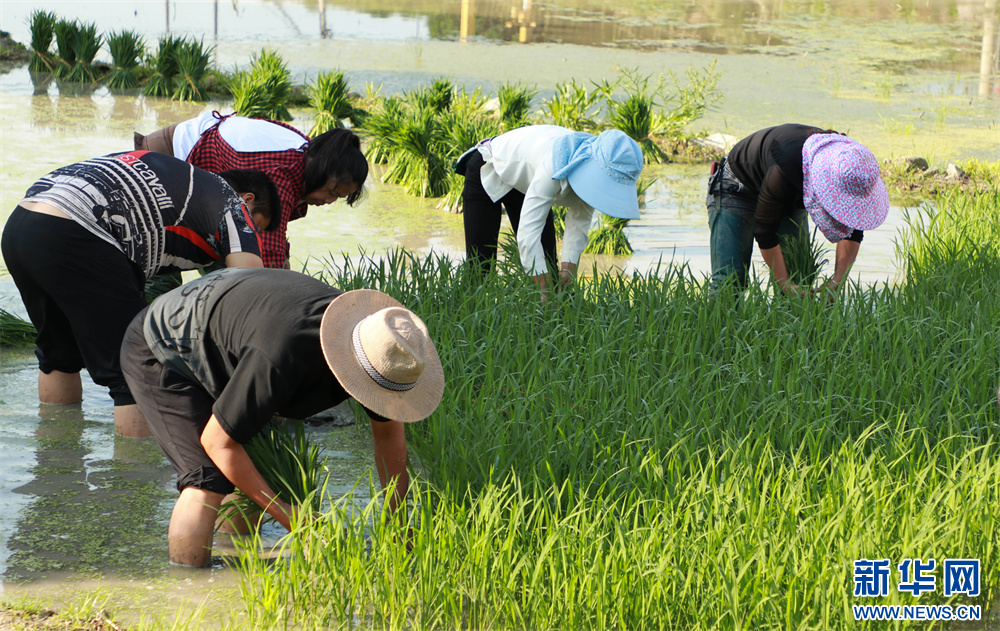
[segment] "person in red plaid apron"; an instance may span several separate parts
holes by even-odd
[[[369,165],[361,152],[359,137],[349,130],[335,129],[311,139],[290,125],[276,121],[221,114],[214,110],[200,116],[156,131],[148,135],[135,134],[135,149],[155,151],[177,157],[208,171],[216,173],[233,169],[255,169],[268,174],[277,186],[281,200],[281,211],[278,224],[275,229],[262,234],[262,259],[266,267],[289,269],[290,248],[287,238],[287,223],[306,215],[308,205],[326,205],[343,198],[352,207],[360,200]]]

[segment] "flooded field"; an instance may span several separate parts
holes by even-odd
[[[981,72],[989,2],[960,0],[800,2],[723,0],[680,3],[559,1],[550,3],[462,0],[400,3],[376,0],[345,2],[163,2],[104,3],[99,16],[87,2],[5,2],[0,27],[27,44],[27,18],[37,7],[96,23],[101,30],[136,29],[151,43],[166,33],[196,36],[215,46],[215,64],[221,68],[247,67],[251,55],[268,46],[283,55],[297,82],[308,83],[319,72],[342,68],[358,92],[369,82],[391,95],[448,76],[459,85],[491,92],[503,81],[517,81],[538,87],[538,102],[551,96],[557,82],[600,80],[626,68],[654,75],[704,67],[717,59],[724,102],[690,130],[739,136],[785,121],[814,124],[850,133],[882,159],[918,154],[936,166],[962,159],[1000,160],[1000,118],[995,66]],[[0,569],[4,594],[47,595],[56,605],[98,588],[111,596],[111,607],[135,621],[140,613],[205,607],[225,618],[240,612],[233,574],[221,563],[207,572],[185,572],[166,565],[166,523],[176,494],[172,471],[154,444],[114,436],[109,397],[85,378],[85,399],[82,407],[39,408],[35,389],[37,368],[31,352],[4,350],[0,358]],[[148,132],[212,109],[229,110],[228,103],[183,103],[33,78],[25,66],[3,67],[0,80],[0,226],[34,179],[60,165],[132,147],[132,131]],[[436,210],[437,200],[416,199],[372,176],[366,200],[354,210],[342,204],[310,209],[308,216],[289,225],[293,268],[317,269],[323,259],[381,253],[391,248],[464,257],[462,217]],[[646,169],[657,181],[648,191],[641,217],[626,230],[635,252],[630,258],[584,257],[582,267],[646,271],[659,263],[685,265],[697,276],[708,272],[708,233],[704,204],[707,165],[663,165]],[[312,429],[331,457],[339,492],[349,492],[371,464],[369,438],[362,427]],[[867,234],[852,276],[865,283],[898,281],[894,244],[906,210],[896,201],[884,226]],[[0,264],[0,307],[24,315],[16,290]],[[309,131],[310,111],[293,109],[295,127]]]

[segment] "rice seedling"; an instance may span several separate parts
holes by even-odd
[[[157,53],[152,59],[152,71],[143,89],[143,94],[148,96],[169,97],[173,94],[174,79],[178,72],[176,53],[177,49],[184,45],[184,38],[169,36],[159,39]]]
[[[555,232],[557,239],[562,239],[565,232],[565,221],[567,210],[566,206],[553,206],[551,210],[553,215]]]
[[[61,77],[67,77],[74,66],[76,61],[76,41],[79,31],[79,24],[76,20],[70,21],[61,18],[53,27],[55,35],[58,54],[58,59],[54,69],[56,76]]]
[[[92,83],[96,81],[94,71],[93,60],[102,45],[102,37],[97,31],[96,23],[80,23],[73,38],[74,63],[63,75],[67,80],[80,83]]]
[[[544,307],[515,260],[504,259],[473,289],[453,260],[392,252],[383,257],[346,256],[314,273],[336,287],[384,290],[419,313],[433,334],[449,383],[440,407],[429,419],[407,427],[408,441],[421,463],[405,525],[387,517],[379,497],[359,507],[345,497],[284,541],[288,555],[276,562],[246,553],[239,567],[248,620],[253,628],[521,628],[842,629],[856,626],[852,561],[865,558],[980,558],[981,594],[945,598],[940,590],[920,596],[919,604],[968,603],[988,612],[1000,594],[1000,447],[995,438],[1000,308],[1000,226],[983,224],[1000,203],[1000,192],[953,193],[909,216],[910,230],[900,245],[907,281],[896,287],[846,285],[842,302],[779,301],[753,287],[738,305],[707,298],[702,282],[680,267],[626,275],[592,274],[573,292],[555,293]],[[908,594],[890,589],[884,605],[918,603]],[[906,622],[893,628],[925,628],[925,622]]]
[[[33,345],[37,332],[33,324],[1,308],[0,309],[0,347],[11,347]]]
[[[286,106],[292,86],[290,74],[284,61],[277,52],[264,49],[258,54],[252,56],[250,69],[236,74],[232,82],[233,106],[238,115],[255,118],[263,118],[281,121],[291,121],[292,117]]]
[[[313,84],[309,87],[310,105],[316,111],[314,124],[309,136],[314,137],[332,129],[343,127],[343,120],[352,118],[354,114],[354,107],[350,99],[348,82],[343,72],[338,70],[319,74]]]
[[[113,60],[113,66],[111,74],[107,77],[107,85],[109,89],[129,89],[137,87],[139,83],[137,70],[145,53],[144,39],[135,31],[121,30],[110,35],[107,40],[108,48]]]
[[[323,492],[330,474],[318,446],[309,439],[302,421],[295,420],[278,424],[272,423],[244,447],[271,489],[281,498],[294,506],[306,507],[312,512],[320,511],[324,500]],[[222,509],[221,516],[223,520],[255,514],[261,508],[243,492],[237,491],[238,499],[227,503]]]
[[[561,126],[578,131],[593,131],[598,127],[597,119],[601,111],[604,93],[599,86],[588,92],[585,86],[577,84],[574,79],[569,82],[557,83],[553,98],[542,102],[542,112],[552,124]]]
[[[662,111],[656,122],[657,132],[667,136],[680,136],[686,126],[701,118],[706,112],[711,111],[724,97],[717,87],[721,74],[717,68],[717,60],[713,60],[709,65],[702,69],[688,68],[685,72],[686,83],[682,84],[680,78],[673,72],[669,72],[670,86],[662,78],[658,83],[657,92],[661,100]]]
[[[818,229],[814,228],[811,238],[803,226],[798,235],[780,235],[781,250],[790,280],[801,288],[809,288],[814,285],[827,261],[824,257],[823,248],[818,236]]]
[[[202,42],[191,39],[182,41],[174,51],[177,68],[177,73],[171,99],[182,101],[194,101],[207,99],[202,82],[208,69],[214,46],[206,50]]]
[[[29,70],[35,72],[54,72],[57,61],[49,52],[55,33],[55,29],[58,19],[54,13],[35,9],[29,17],[29,27],[31,35],[31,57],[29,63]]]
[[[152,278],[146,280],[145,285],[145,296],[149,304],[158,297],[180,286],[183,282],[180,272],[172,272],[154,275]]]
[[[441,154],[438,145],[443,134],[440,122],[433,110],[425,109],[409,113],[399,124],[392,137],[392,151],[383,180],[400,184],[410,194],[425,197],[439,197],[447,191],[448,163]]]
[[[503,131],[508,131],[528,124],[528,115],[531,104],[537,94],[537,89],[514,83],[502,83],[499,87],[497,94],[499,102],[499,112]]]
[[[658,123],[657,105],[649,87],[649,77],[640,77],[636,71],[623,71],[621,80],[614,85],[606,85],[602,87],[608,109],[608,121],[611,126],[622,131],[638,143],[642,151],[644,159],[647,163],[660,163],[668,160],[666,155],[652,137],[658,130]],[[624,98],[616,99],[613,93],[616,87],[624,83],[626,93]]]
[[[584,250],[585,253],[603,254],[615,256],[627,256],[632,254],[633,250],[623,230],[628,224],[630,220],[611,217],[600,213],[601,225],[590,232],[588,244]]]

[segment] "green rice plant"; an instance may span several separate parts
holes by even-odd
[[[73,39],[74,63],[63,75],[66,80],[81,83],[92,83],[96,81],[93,59],[101,48],[102,37],[97,31],[96,23],[80,23]]]
[[[501,83],[498,90],[499,109],[501,125],[505,132],[528,124],[528,115],[531,104],[537,94],[537,89],[515,83]]]
[[[31,35],[31,57],[29,63],[29,70],[35,72],[52,72],[56,69],[57,60],[49,52],[55,33],[55,29],[58,19],[54,13],[37,9],[29,16],[29,27]]]
[[[330,475],[319,447],[308,438],[303,421],[295,420],[279,424],[271,423],[244,447],[270,488],[283,500],[294,506],[305,507],[311,512],[320,511],[324,500],[323,493]],[[222,520],[255,514],[261,509],[254,501],[240,491],[236,491],[237,499],[223,506],[221,514]]]
[[[655,95],[649,88],[650,76],[640,76],[637,70],[623,70],[620,79],[614,84],[605,83],[600,86],[605,98],[608,111],[608,121],[611,126],[622,131],[638,143],[643,153],[646,163],[660,163],[667,160],[667,156],[651,137],[657,130],[658,117]],[[625,94],[624,98],[615,98],[614,93],[618,87],[624,85]]]
[[[567,208],[564,206],[553,206],[551,211],[553,215],[555,232],[557,239],[562,239],[565,233],[565,220],[567,212]]]
[[[181,101],[191,101],[206,100],[206,95],[202,82],[207,72],[214,46],[206,50],[202,42],[191,39],[182,41],[174,50],[177,67],[177,74],[174,80],[174,86],[171,99]]]
[[[450,109],[455,90],[453,81],[442,77],[433,79],[430,88],[425,91],[416,91],[414,94],[422,96],[426,94],[428,100],[427,105],[439,113]]]
[[[288,121],[293,119],[286,106],[292,86],[290,74],[284,61],[275,51],[264,49],[258,54],[252,56],[250,69],[236,74],[232,83],[233,106],[237,114],[248,117]]]
[[[814,228],[811,238],[807,233],[804,226],[796,236],[788,235],[780,235],[781,252],[791,281],[803,289],[813,287],[827,261],[824,257],[823,247],[818,234],[818,228]]]
[[[577,84],[574,79],[569,82],[557,83],[552,99],[542,101],[542,111],[545,117],[553,124],[579,131],[594,131],[597,127],[597,119],[601,111],[604,93],[599,86],[588,92],[585,86]]]
[[[58,54],[58,58],[54,71],[57,77],[67,77],[76,63],[76,41],[80,29],[79,24],[76,20],[70,21],[61,18],[53,27],[55,34]]]
[[[672,137],[681,136],[685,127],[699,119],[707,112],[712,111],[722,99],[723,95],[717,87],[721,74],[717,67],[717,59],[713,60],[707,67],[701,69],[689,68],[685,71],[686,82],[682,83],[681,79],[673,72],[668,73],[669,85],[661,76],[657,89],[662,109],[655,124],[656,133]]]
[[[107,77],[107,85],[109,89],[129,89],[137,87],[139,83],[137,70],[145,54],[145,45],[142,37],[134,31],[128,30],[121,30],[110,35],[107,40],[108,48],[113,60],[113,66],[111,74]]]
[[[309,88],[310,105],[316,111],[314,124],[309,136],[317,136],[330,130],[343,127],[342,120],[352,118],[354,114],[354,107],[349,96],[349,87],[345,74],[340,70],[318,74],[316,80]]]
[[[180,272],[169,272],[165,273],[157,274],[145,281],[144,291],[147,302],[151,303],[158,297],[180,286],[183,282]]]
[[[960,162],[959,166],[964,170],[972,181],[986,185],[1000,181],[1000,161],[985,161],[974,159],[971,159]]]
[[[372,163],[381,164],[387,163],[391,154],[393,145],[393,135],[396,131],[397,121],[405,116],[405,106],[401,98],[394,96],[389,97],[376,97],[363,124],[363,128],[368,140],[364,150],[366,158]]]
[[[143,89],[143,94],[149,96],[168,97],[172,96],[174,80],[179,70],[176,55],[177,50],[184,45],[184,38],[169,36],[159,39],[157,53],[151,60],[151,73]]]
[[[400,184],[409,194],[425,197],[439,197],[447,191],[448,163],[442,156],[438,145],[443,134],[440,122],[432,109],[427,109],[411,113],[400,122],[392,137],[392,151],[383,180]]]
[[[587,253],[602,254],[616,256],[628,256],[632,254],[633,250],[623,230],[628,224],[630,220],[611,217],[601,213],[601,225],[590,232],[589,241],[583,252]]]
[[[33,324],[20,318],[4,309],[0,308],[0,347],[12,347],[33,345],[37,336],[37,332]]]

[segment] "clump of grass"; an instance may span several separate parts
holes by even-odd
[[[283,500],[295,506],[307,507],[311,512],[319,511],[322,506],[324,489],[330,474],[318,446],[309,439],[302,421],[295,420],[277,424],[273,423],[268,426],[244,447],[269,486]],[[261,508],[242,492],[236,491],[238,498],[224,506],[221,515],[223,520],[255,514]]]
[[[55,29],[58,19],[54,13],[36,9],[29,17],[29,25],[31,36],[31,47],[32,51],[29,63],[29,70],[35,72],[54,72],[58,61],[48,53],[55,34]]]
[[[58,60],[54,69],[57,77],[67,78],[76,62],[76,41],[80,29],[77,20],[70,21],[61,18],[53,27],[55,35],[58,54]]]
[[[0,308],[0,347],[11,347],[26,346],[34,344],[37,332],[33,324],[20,318],[4,309]]]
[[[578,131],[592,131],[598,128],[597,120],[602,109],[603,91],[598,87],[588,92],[587,88],[573,81],[556,84],[555,92],[551,100],[543,100],[542,111],[552,124],[557,125]]]
[[[637,71],[625,70],[620,81],[613,85],[605,84],[604,91],[609,114],[608,121],[611,126],[622,131],[638,143],[643,153],[644,160],[648,163],[660,163],[667,160],[667,156],[651,137],[660,131],[662,114],[658,114],[654,95],[649,88],[649,76],[640,76]],[[614,93],[617,85],[625,85],[625,96],[620,99],[615,98]],[[662,90],[662,85],[656,89]]]
[[[292,87],[290,74],[284,61],[277,52],[265,49],[252,57],[250,70],[236,73],[232,82],[233,106],[237,114],[247,117],[268,119],[282,121],[291,121],[292,117],[286,106]]]
[[[354,107],[349,94],[349,87],[345,74],[341,71],[337,70],[332,72],[320,73],[313,84],[309,88],[310,105],[316,111],[314,125],[309,135],[314,137],[331,130],[343,127],[343,120],[350,119],[354,116]]]
[[[565,220],[568,209],[564,206],[553,206],[551,210],[554,222],[554,228],[557,239],[563,239],[565,232]]]
[[[74,61],[68,71],[63,74],[67,80],[80,83],[94,83],[96,79],[94,72],[93,60],[102,45],[102,36],[98,33],[96,23],[85,23],[79,25],[73,38]]]
[[[827,261],[824,257],[822,244],[818,235],[818,229],[814,228],[811,238],[803,226],[798,235],[780,235],[780,241],[782,255],[791,281],[803,289],[810,288],[814,285]]]
[[[615,256],[627,256],[633,253],[632,248],[624,231],[630,220],[611,217],[600,212],[601,225],[590,232],[588,244],[584,250],[585,253],[603,254]]]
[[[174,79],[179,71],[177,63],[176,51],[184,45],[184,38],[169,36],[159,39],[157,53],[152,59],[152,71],[143,89],[143,94],[148,96],[169,97],[173,94]]]
[[[107,77],[107,85],[109,89],[131,89],[140,85],[137,70],[145,53],[145,45],[142,37],[134,31],[128,30],[121,30],[110,35],[107,40],[108,47],[113,60],[113,66],[111,74]]]
[[[206,50],[202,41],[192,40],[183,40],[174,50],[177,69],[177,75],[174,81],[174,88],[172,94],[172,100],[191,101],[206,100],[206,95],[202,82],[207,72],[214,46]]]
[[[498,89],[499,110],[501,123],[503,131],[508,131],[528,124],[528,116],[531,104],[537,94],[537,89],[515,83],[502,83]]]

